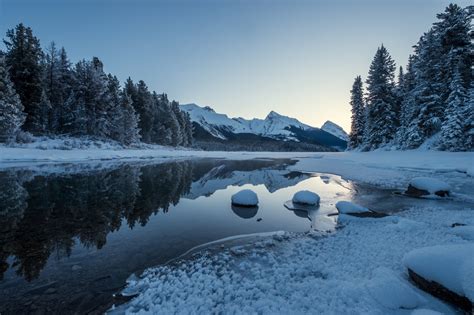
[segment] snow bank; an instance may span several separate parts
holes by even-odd
[[[258,202],[258,197],[256,193],[249,189],[244,189],[235,194],[231,197],[233,205],[249,207],[257,206],[259,201]]]
[[[413,178],[410,182],[410,186],[411,186],[419,190],[423,190],[428,192],[428,193],[432,195],[437,194],[440,192],[448,192],[448,194],[450,190],[450,186],[446,183],[440,180],[434,178],[424,177],[415,177],[417,178]]]
[[[419,295],[406,281],[403,281],[390,270],[386,268],[377,268],[372,279],[367,286],[369,292],[376,301],[385,307],[394,310],[403,308],[404,309],[413,309],[424,304],[427,301]]]
[[[296,192],[292,198],[292,202],[298,204],[308,205],[312,205],[314,206],[319,204],[320,200],[320,199],[319,195],[313,192],[305,190],[301,191]]]
[[[129,283],[127,290],[140,294],[116,312],[125,312],[129,314],[218,313],[228,314],[241,313],[278,314],[409,314],[408,310],[398,307],[415,307],[419,309],[429,309],[446,314],[455,314],[452,309],[428,294],[417,289],[403,278],[405,269],[402,263],[403,256],[409,251],[421,247],[459,242],[459,238],[447,232],[451,227],[444,225],[443,218],[449,217],[458,222],[465,222],[472,217],[472,210],[451,211],[444,209],[427,210],[423,207],[402,212],[405,219],[420,222],[419,228],[401,231],[391,227],[399,224],[391,216],[386,219],[367,219],[349,222],[335,233],[323,237],[316,235],[291,235],[290,239],[281,241],[274,238],[274,247],[261,249],[250,244],[242,255],[235,255],[230,251],[217,253],[213,251],[203,252],[192,260],[182,261],[176,264],[149,269],[138,279]],[[404,294],[413,291],[418,294]],[[384,268],[374,272],[379,267]]]
[[[364,207],[354,203],[347,201],[340,201],[336,203],[336,207],[339,213],[344,214],[363,213],[370,212],[370,210]]]
[[[430,281],[435,281],[451,291],[461,296],[467,297],[471,302],[474,301],[474,243],[467,243],[469,244],[441,245],[421,248],[411,251],[404,257],[403,262],[405,266],[420,276]]]
[[[474,241],[474,226],[456,226],[452,229],[451,233],[461,237],[466,240],[470,240]]]

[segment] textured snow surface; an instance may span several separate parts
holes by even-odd
[[[429,309],[448,314],[455,314],[453,309],[410,284],[402,260],[404,255],[411,250],[432,245],[464,242],[447,231],[451,228],[442,219],[448,217],[459,222],[473,221],[472,209],[455,211],[439,209],[414,208],[402,213],[403,217],[391,217],[380,219],[364,219],[346,222],[343,228],[332,234],[311,233],[304,235],[289,234],[289,240],[278,237],[214,254],[207,252],[201,253],[197,258],[180,262],[175,265],[158,267],[147,270],[140,279],[130,280],[125,294],[139,293],[138,297],[116,311],[120,313],[125,311],[130,314],[211,313],[240,314],[249,313],[274,314],[382,314],[418,308]],[[416,228],[409,224],[399,224],[405,221],[417,222]]]
[[[405,266],[424,278],[438,283],[459,295],[468,297],[472,301],[474,301],[474,296],[473,292],[474,286],[474,243],[467,244],[445,245],[440,245],[429,247],[420,248],[412,251],[405,256],[403,260]]]
[[[313,192],[305,190],[301,191],[299,191],[295,193],[292,199],[293,204],[294,203],[308,205],[318,205],[320,200],[320,199],[319,195]]]
[[[418,189],[427,191],[431,194],[433,194],[438,191],[449,191],[450,189],[449,185],[446,183],[440,180],[434,178],[426,177],[416,177],[411,180],[410,183],[412,186]]]
[[[452,233],[461,237],[464,239],[474,241],[474,226],[454,226],[451,232],[453,232]]]
[[[253,191],[249,189],[245,189],[238,192],[232,196],[232,204],[244,206],[257,206],[258,204],[258,198],[257,194]]]
[[[321,129],[345,141],[349,141],[349,137],[347,133],[338,125],[330,121],[326,121],[322,126]]]
[[[339,201],[336,203],[336,207],[339,213],[346,214],[356,213],[360,213],[369,212],[369,209],[366,208],[357,204],[347,201]]]

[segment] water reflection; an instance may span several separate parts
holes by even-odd
[[[267,167],[262,171],[266,176],[255,176],[249,181],[257,184],[267,178],[266,185],[275,186],[268,174],[276,171],[273,177],[284,176],[285,171],[276,167],[275,161],[233,161],[229,162],[205,161],[199,162],[181,161],[161,165],[137,166],[125,166],[118,169],[56,176],[36,175],[31,172],[15,171],[0,171],[0,279],[9,267],[15,268],[17,274],[29,281],[37,277],[52,253],[58,257],[69,256],[76,239],[87,248],[93,247],[100,250],[106,243],[108,234],[119,229],[124,221],[131,228],[138,224],[142,226],[146,225],[151,215],[160,211],[167,213],[171,205],[176,205],[182,196],[194,197],[208,195],[231,184],[241,184],[244,173]],[[256,214],[256,209],[243,211],[236,209],[235,213],[241,217],[250,218]],[[8,264],[7,257],[13,257],[13,261]],[[208,182],[219,181],[219,186]],[[280,167],[289,163],[280,161]],[[279,184],[284,186],[292,183]]]
[[[23,169],[0,171],[0,287],[0,313],[29,313],[36,311],[51,313],[100,313],[110,306],[112,294],[118,291],[130,274],[169,260],[198,245],[233,235],[277,230],[302,231],[321,226],[325,228],[332,223],[314,213],[314,219],[305,212],[300,219],[282,205],[298,189],[312,189],[318,191],[324,201],[320,211],[329,211],[337,196],[350,194],[350,190],[340,185],[329,185],[334,179],[322,179],[314,175],[288,171],[287,166],[295,162],[288,160],[227,161],[206,159],[197,161],[178,161],[169,163],[148,165],[140,164],[79,169],[75,166],[58,166],[28,170]],[[230,196],[242,188],[251,188],[257,192],[262,201],[259,208],[239,208],[230,206]]]

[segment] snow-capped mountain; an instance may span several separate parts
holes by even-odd
[[[328,120],[322,125],[321,129],[347,142],[349,139],[348,134],[338,125]]]
[[[213,109],[208,106],[202,107],[195,104],[181,105],[181,109],[189,114],[192,121],[200,126],[208,133],[214,137],[223,140],[227,140],[234,137],[237,134],[251,134],[276,140],[318,144],[329,147],[345,148],[346,144],[346,140],[325,130],[313,127],[300,122],[297,119],[281,115],[273,111],[270,112],[265,119],[257,119],[231,118],[224,114],[216,113]],[[344,131],[340,127],[334,124],[334,131],[337,127]]]

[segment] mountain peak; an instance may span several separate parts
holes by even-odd
[[[348,134],[344,131],[342,127],[341,127],[335,123],[329,120],[328,120],[322,125],[321,129],[345,141],[348,141]]]
[[[272,110],[273,111],[270,111],[268,115],[267,114],[266,119],[269,119],[281,117],[283,116],[281,115],[276,112]]]

